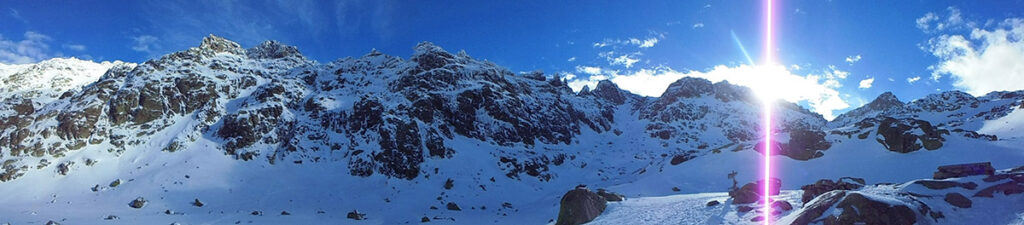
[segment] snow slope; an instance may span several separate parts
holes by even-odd
[[[115,63],[91,81],[75,80],[68,86],[39,88],[60,95],[44,100],[12,94],[0,110],[0,160],[4,163],[0,181],[0,223],[44,223],[51,220],[69,224],[132,224],[147,223],[221,224],[230,223],[278,224],[341,223],[380,224],[418,223],[425,217],[433,223],[470,224],[545,224],[556,218],[560,196],[580,183],[608,189],[636,199],[614,204],[598,222],[618,223],[635,208],[677,208],[688,213],[677,215],[645,214],[650,221],[686,221],[722,223],[749,221],[751,215],[724,212],[731,204],[723,199],[732,182],[726,175],[735,170],[740,184],[755,181],[762,155],[755,148],[760,140],[760,103],[749,95],[749,88],[687,77],[672,84],[662,97],[643,97],[623,91],[610,82],[600,82],[594,90],[573,93],[558,74],[516,74],[490,62],[477,60],[462,52],[454,54],[427,42],[416,46],[409,60],[377,52],[322,63],[306,59],[294,47],[271,41],[246,49],[224,38],[209,36],[198,46],[139,64]],[[997,169],[1019,166],[1024,160],[1024,140],[1012,136],[1023,97],[1015,92],[995,93],[978,98],[947,92],[909,103],[894,104],[895,96],[885,97],[884,102],[831,122],[793,103],[778,102],[775,108],[775,138],[786,154],[773,157],[784,188],[790,191],[817,180],[849,176],[866,178],[870,183],[896,183],[927,176],[939,165],[990,160]],[[879,143],[879,117],[932,121],[942,140],[939,149],[896,152]],[[366,214],[366,220],[358,221],[345,218],[353,209]],[[139,210],[128,206],[138,196],[149,202]],[[701,210],[708,199],[726,202],[720,207]],[[920,136],[928,135],[925,128],[915,127],[905,132]],[[191,204],[196,198],[205,203],[201,208]],[[799,198],[798,193],[787,191],[785,196]],[[92,66],[71,71],[94,71]],[[989,131],[999,138],[987,139]],[[461,210],[448,209],[449,202]]]

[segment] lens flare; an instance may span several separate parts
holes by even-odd
[[[772,216],[771,210],[770,193],[771,184],[770,180],[771,168],[771,135],[772,131],[771,120],[771,104],[772,100],[764,100],[764,111],[763,120],[765,136],[763,171],[764,175],[763,180],[763,208],[762,212],[763,224],[767,225],[771,224]],[[765,0],[764,4],[765,10],[765,25],[764,60],[765,65],[769,66],[773,64],[772,52],[773,52],[772,40],[773,32],[773,0]]]
[[[730,30],[730,34],[733,40],[734,40],[738,47],[741,52],[747,60],[750,65],[755,65],[754,61],[752,59],[748,53],[744,46],[741,42],[738,37],[733,30]]]

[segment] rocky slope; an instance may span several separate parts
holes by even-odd
[[[89,204],[109,205],[105,210],[76,213],[72,220],[112,213],[145,221],[180,220],[149,215],[120,205],[144,196],[150,203],[192,215],[192,221],[246,217],[253,210],[286,209],[292,217],[322,221],[320,210],[341,213],[356,210],[381,223],[415,222],[424,217],[488,223],[499,221],[542,222],[557,212],[557,199],[568,188],[584,182],[630,195],[666,195],[678,189],[688,193],[722,191],[732,182],[724,176],[734,170],[740,182],[755,180],[760,154],[761,104],[745,87],[693,78],[676,80],[660,97],[642,97],[622,90],[605,80],[593,88],[574,93],[558,74],[528,73],[519,75],[492,63],[471,58],[466,52],[451,53],[426,41],[416,46],[408,60],[374,51],[357,58],[350,57],[324,63],[308,60],[295,48],[271,40],[246,50],[234,42],[210,35],[196,47],[139,64],[109,63],[98,66],[44,66],[54,60],[33,65],[4,66],[4,81],[76,77],[68,84],[36,89],[42,94],[28,94],[22,89],[5,86],[4,104],[0,105],[0,193],[25,193],[21,196],[0,196],[15,206],[56,198],[68,199],[65,207],[48,204],[41,209],[18,211],[19,221],[42,221],[50,209]],[[944,92],[905,104],[888,93],[867,105],[829,121],[793,103],[774,102],[774,153],[785,156],[778,164],[792,169],[783,176],[783,188],[824,178],[850,175],[888,182],[912,176],[880,172],[896,169],[918,172],[935,164],[992,158],[995,165],[1024,160],[1012,128],[994,127],[992,121],[1017,120],[1024,96],[1021,92],[999,92],[976,98],[959,92]],[[991,153],[956,158],[968,146],[991,146]],[[894,161],[932,159],[925,165],[908,169]],[[221,214],[191,206],[200,195]],[[858,169],[856,158],[880,157],[865,163],[875,169]],[[386,213],[396,210],[415,213],[396,215]],[[826,163],[842,167],[821,170]],[[94,71],[80,77],[75,71]],[[931,155],[917,154],[926,148]]]

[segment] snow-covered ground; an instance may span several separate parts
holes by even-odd
[[[253,58],[264,51],[288,49],[270,41],[246,54],[232,42],[210,36],[201,46],[140,65],[90,62],[85,70],[46,67],[42,71],[84,71],[88,77],[72,76],[67,86],[49,87],[46,97],[32,98],[32,111],[12,109],[21,100],[5,102],[0,114],[31,124],[0,127],[4,138],[27,132],[33,134],[23,144],[63,149],[58,152],[39,150],[41,156],[8,154],[11,145],[0,145],[4,169],[25,167],[23,176],[0,183],[0,223],[43,224],[50,220],[66,224],[317,224],[416,224],[426,217],[432,223],[465,224],[548,224],[558,216],[560,196],[580,183],[625,194],[627,201],[612,203],[594,224],[747,224],[758,212],[737,213],[726,192],[734,183],[727,175],[735,171],[739,185],[759,179],[761,154],[754,150],[758,132],[758,106],[738,97],[745,89],[698,79],[685,79],[671,85],[670,99],[626,95],[620,104],[606,94],[621,91],[612,85],[590,93],[572,93],[562,82],[517,76],[488,62],[474,60],[463,54],[452,55],[429,43],[418,45],[414,57],[450,57],[450,66],[423,71],[418,63],[376,53],[319,65],[294,53],[278,59]],[[995,168],[1024,167],[1024,139],[1018,133],[1024,122],[1020,99],[990,95],[976,106],[943,111],[920,110],[936,105],[947,106],[944,95],[936,95],[884,115],[928,120],[943,129],[959,128],[1000,136],[995,141],[966,137],[961,133],[945,134],[942,148],[901,153],[886,150],[871,127],[867,139],[841,133],[855,130],[860,117],[846,116],[842,122],[830,122],[795,105],[777,108],[780,132],[773,140],[790,141],[788,133],[799,127],[821,128],[830,147],[818,158],[802,161],[780,155],[773,157],[774,175],[782,180],[783,194],[775,199],[791,202],[798,210],[781,214],[783,221],[800,211],[800,187],[824,178],[863,177],[868,184],[905,182],[930,177],[939,165],[990,161]],[[410,177],[397,177],[382,164],[379,140],[395,133],[395,125],[411,121],[416,132],[446,132],[441,146],[454,149],[450,156],[428,156],[418,140],[411,153],[422,160]],[[476,103],[469,127],[481,138],[451,133],[453,125],[437,116],[428,121],[409,114],[408,107],[422,107],[406,96],[432,94],[457,105],[463,94],[478,91],[503,104]],[[1022,223],[1021,194],[1011,199],[977,200],[978,207],[967,210],[952,209],[939,224],[985,223]],[[368,99],[379,99],[378,118],[387,125],[361,127],[363,133],[335,131],[350,128],[354,108]],[[72,130],[88,117],[61,124],[54,116],[81,112],[88,108],[99,109],[93,129],[83,137],[58,137],[46,132]],[[117,111],[120,104],[139,106],[144,97],[162,96],[155,119],[135,124],[127,115],[143,109]],[[245,138],[220,136],[227,118],[245,122],[243,132],[260,132],[251,144],[227,151],[227,146]],[[579,130],[549,136],[571,135],[567,142],[543,141],[534,132],[574,126]],[[519,132],[510,121],[530,124],[530,145],[511,137],[506,144],[496,139]],[[556,110],[570,111],[568,124],[546,124],[535,115],[557,115]],[[0,64],[0,74],[6,79],[33,66]],[[217,95],[188,112],[188,101],[212,89]],[[364,162],[374,162],[369,175],[357,176],[353,168]],[[45,73],[33,79],[51,80],[76,73]],[[129,207],[129,203],[140,196],[149,202],[140,209]],[[355,209],[367,217],[359,221],[346,218]],[[992,212],[1004,217],[998,220],[974,219]],[[454,106],[435,107],[436,114],[449,113]],[[518,116],[514,110],[530,111],[521,117],[496,119],[500,116]],[[70,150],[70,141],[80,141],[84,147]],[[261,115],[265,109],[278,109],[278,115]],[[691,157],[676,165],[670,161],[681,156]],[[59,98],[66,91],[76,92],[72,98]],[[20,94],[26,91],[12,87],[3,90]],[[704,205],[713,199],[723,204],[710,207]],[[244,153],[259,154],[254,159],[244,159]],[[859,111],[872,116],[889,112]],[[197,198],[205,204],[200,208],[192,204]],[[69,168],[66,175],[58,174],[62,166]],[[458,205],[459,210],[448,209],[449,202]],[[193,85],[181,80],[207,81]],[[28,84],[50,84],[36,80]]]

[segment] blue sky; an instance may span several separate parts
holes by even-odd
[[[757,79],[745,79],[753,73],[772,73],[800,85],[774,84],[787,92],[786,99],[797,102],[829,117],[861,105],[888,90],[906,101],[939,91],[962,90],[978,95],[994,90],[1024,90],[1024,55],[1024,43],[1016,32],[1024,32],[1024,0],[994,1],[777,1],[776,55],[781,68],[763,69],[752,67],[736,43],[742,43],[755,63],[760,62],[762,51],[762,6],[759,1],[652,1],[648,2],[602,1],[206,1],[5,1],[0,4],[0,63],[29,63],[54,57],[76,57],[101,61],[105,60],[142,61],[198,45],[202,37],[212,33],[238,42],[247,48],[269,38],[297,46],[306,57],[323,62],[351,56],[361,56],[373,49],[407,58],[417,42],[431,41],[451,51],[465,50],[473,57],[490,60],[513,71],[541,70],[569,76],[575,88],[609,78],[627,90],[655,97],[673,80],[681,76],[695,76],[757,86]],[[1022,86],[1015,86],[1006,81],[1020,81]]]

